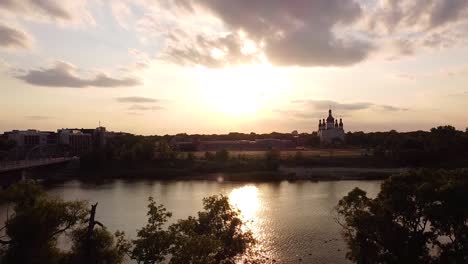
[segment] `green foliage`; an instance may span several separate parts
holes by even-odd
[[[158,263],[164,260],[166,255],[169,253],[169,247],[171,246],[172,240],[171,234],[167,230],[163,230],[163,226],[172,215],[173,214],[169,212],[161,205],[157,205],[153,198],[150,196],[149,201],[147,217],[148,215],[148,224],[137,232],[137,238],[131,242],[135,246],[131,252],[131,258],[136,260],[139,263],[149,264]]]
[[[13,203],[14,209],[14,214],[5,222],[5,232],[8,238],[5,244],[3,260],[7,263],[58,263],[63,256],[60,251],[56,246],[58,236],[80,224],[87,214],[86,203],[78,201],[66,202],[60,199],[48,197],[38,186],[31,182],[23,182],[7,190],[4,196],[8,201]]]
[[[430,130],[430,132],[420,131],[401,133],[395,131],[367,133],[359,132],[348,132],[346,136],[346,140],[349,145],[363,147],[373,150],[374,156],[387,160],[395,162],[401,166],[449,167],[462,167],[468,161],[467,157],[468,151],[468,134],[462,131],[458,131],[452,126],[439,126]]]
[[[113,236],[104,228],[94,229],[91,235],[89,252],[85,246],[87,230],[85,226],[89,213],[86,201],[64,201],[58,198],[50,197],[36,184],[31,181],[23,181],[11,187],[1,194],[2,202],[7,202],[13,205],[13,214],[7,219],[4,227],[6,238],[1,238],[2,248],[0,258],[0,263],[52,263],[97,263],[122,263],[124,255],[131,245],[125,240],[123,233],[118,232]],[[71,239],[72,245],[71,251],[65,252],[57,246],[58,237],[63,235]]]
[[[251,232],[243,230],[244,224],[239,217],[239,212],[232,208],[227,197],[221,195],[209,197],[203,200],[204,210],[198,213],[198,217],[189,217],[172,225],[166,230],[162,228],[171,215],[163,206],[157,205],[151,197],[150,199],[148,215],[149,219],[147,225],[137,232],[137,239],[132,241],[134,248],[131,253],[131,257],[141,263],[150,264],[163,262],[170,253],[170,263],[178,264],[181,263],[205,264],[214,263],[236,263],[256,242]]]
[[[149,198],[148,211],[148,223],[137,232],[137,238],[130,242],[125,239],[124,233],[118,231],[113,235],[101,224],[94,220],[97,203],[89,210],[86,203],[82,201],[73,201],[69,202],[56,198],[49,197],[39,186],[32,182],[21,182],[1,194],[2,202],[13,203],[14,212],[6,222],[4,229],[6,236],[0,238],[0,263],[27,263],[40,264],[45,263],[60,264],[64,263],[77,264],[85,263],[108,264],[122,263],[126,254],[139,263],[152,264],[167,261],[174,264],[185,263],[214,263],[237,263],[241,260],[245,263],[262,263],[264,259],[252,249],[256,242],[251,232],[246,230],[245,224],[239,217],[240,212],[231,206],[227,197],[222,195],[208,197],[203,200],[204,210],[198,213],[197,217],[188,217],[166,228],[167,222],[172,215],[161,205],[157,205],[153,198]],[[57,245],[57,238],[62,235],[71,240],[71,250],[63,251]]]
[[[71,252],[67,255],[65,263],[73,264],[90,263],[99,264],[122,263],[126,254],[132,245],[124,238],[124,233],[117,231],[113,236],[109,231],[104,228],[96,228],[94,229],[88,246],[86,238],[87,232],[87,228],[81,227],[74,230],[71,235],[72,243],[72,247]]]
[[[198,218],[190,217],[184,220],[180,220],[169,228],[175,237],[174,245],[171,249],[171,263],[233,263],[255,243],[255,239],[250,231],[243,231],[242,228],[244,224],[239,217],[239,212],[230,206],[227,196],[220,195],[208,197],[203,200],[204,210],[198,213]]]
[[[337,206],[339,221],[344,230],[344,237],[348,244],[349,250],[347,257],[356,263],[468,263],[468,210],[465,206],[468,202],[468,171],[442,171],[432,172],[423,170],[410,172],[392,177],[383,183],[381,193],[374,199],[368,198],[365,192],[359,189],[355,189],[342,199]]]

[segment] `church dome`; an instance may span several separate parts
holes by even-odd
[[[332,111],[330,108],[329,113],[329,115],[327,119],[327,123],[334,123],[335,120],[334,119],[332,115]]]

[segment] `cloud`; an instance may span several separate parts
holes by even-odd
[[[0,3],[0,11],[11,17],[17,17],[30,20],[46,22],[58,23],[62,25],[67,24],[94,24],[95,22],[87,7],[88,2],[84,0],[62,1],[50,0],[2,0]]]
[[[159,106],[147,106],[135,104],[129,107],[128,110],[141,111],[152,111],[165,109],[163,107]]]
[[[390,58],[414,55],[415,53],[425,49],[433,49],[446,48],[458,45],[462,45],[466,40],[466,24],[468,21],[468,1],[464,0],[401,0],[397,1],[383,0],[374,2],[377,4],[368,6],[364,9],[365,19],[367,22],[363,28],[372,34],[373,39],[381,46],[385,46],[386,42],[392,43],[395,47],[394,54]]]
[[[25,32],[18,29],[17,29],[0,24],[0,47],[6,48],[19,49],[26,49],[30,47],[32,41],[32,37]]]
[[[26,119],[33,121],[38,121],[52,119],[52,117],[46,116],[36,115],[32,115],[30,116],[25,116]]]
[[[439,0],[440,1],[428,1],[433,2],[432,9],[430,13],[430,17],[429,22],[432,27],[436,27],[455,21],[459,20],[464,15],[468,14],[468,1],[464,0],[447,0],[443,1]]]
[[[155,103],[160,101],[161,100],[147,97],[134,96],[131,96],[129,97],[122,97],[115,99],[119,102],[128,103]]]
[[[361,110],[370,108],[374,104],[366,102],[348,103],[340,103],[335,101],[327,100],[315,100],[309,99],[311,100],[295,100],[291,102],[295,104],[300,104],[317,109],[324,110],[330,109],[343,110],[350,110],[352,111],[357,110]]]
[[[195,41],[190,41],[185,46],[181,47],[174,46],[170,47],[162,57],[164,59],[180,65],[203,65],[212,68],[218,68],[230,65],[235,65],[252,62],[259,61],[258,57],[258,53],[246,53],[242,52],[244,45],[243,41],[238,34],[229,34],[225,36],[216,38],[212,38],[202,35],[198,35]],[[172,38],[178,38],[173,35]]]
[[[451,23],[456,23],[466,19],[464,16],[468,13],[468,2],[465,0],[406,0],[392,1],[384,0],[378,2],[374,12],[372,12],[369,24],[376,28],[379,26],[387,30],[388,33],[393,33],[402,30],[416,30],[421,31],[439,28]]]
[[[111,5],[116,20],[123,28],[134,28],[141,35],[140,40],[147,44],[153,40],[162,42],[164,46],[157,58],[180,65],[192,66],[201,65],[212,68],[226,67],[249,63],[268,62],[278,66],[291,66],[312,67],[333,66],[342,67],[356,64],[376,55],[393,60],[407,56],[412,56],[425,49],[444,48],[463,44],[466,37],[466,24],[468,20],[468,0],[347,0],[298,0],[292,1],[270,0],[170,0],[152,2],[123,0]],[[139,4],[144,9],[143,16],[136,6]]]
[[[154,103],[157,103],[166,102],[166,100],[156,99],[147,97],[135,96],[130,96],[128,97],[124,97],[116,98],[117,101],[121,103],[134,103],[129,107],[127,108],[128,112],[127,113],[131,115],[141,115],[141,112],[148,111],[154,111],[166,109],[163,107]]]
[[[16,77],[32,85],[54,87],[70,87],[74,88],[93,87],[116,87],[135,86],[141,84],[140,80],[133,78],[128,78],[118,79],[107,76],[103,73],[98,73],[94,78],[88,79],[79,77],[76,73],[77,69],[73,65],[59,61],[51,68],[35,70],[30,70],[24,75],[18,76]]]
[[[200,12],[208,13],[220,20],[228,33],[216,36],[208,40],[204,34],[198,34],[189,41],[171,43],[167,56],[177,63],[188,64],[200,64],[210,67],[226,64],[235,64],[249,60],[255,60],[265,56],[267,60],[276,65],[321,66],[342,66],[355,64],[365,59],[374,47],[369,41],[355,34],[337,33],[337,29],[346,28],[359,20],[362,11],[360,5],[357,1],[326,0],[300,0],[292,2],[288,1],[257,0],[253,1],[242,0],[238,1],[226,0],[179,0],[171,1],[174,8],[184,9],[200,16]],[[245,48],[249,41],[258,51],[257,56],[246,56]],[[222,56],[217,57],[213,54],[214,48],[218,49]],[[192,32],[184,32],[183,35],[190,35]]]
[[[375,106],[379,107],[385,111],[409,111],[409,108],[404,108],[388,105],[377,105]]]
[[[408,108],[404,108],[388,105],[382,105],[369,102],[344,103],[342,103],[330,100],[314,100],[310,99],[308,100],[295,100],[291,102],[294,104],[301,104],[303,107],[310,108],[323,111],[328,109],[344,111],[357,111],[361,110],[372,109],[370,108],[386,111],[408,111]]]

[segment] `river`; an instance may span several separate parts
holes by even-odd
[[[160,181],[144,180],[134,181],[112,180],[102,183],[85,183],[77,181],[70,181],[47,187],[49,194],[57,195],[67,200],[82,199],[99,203],[96,217],[111,231],[122,230],[131,238],[135,237],[136,230],[146,224],[147,200],[151,195],[173,213],[172,221],[196,214],[202,207],[202,198],[221,193],[229,196],[232,203],[242,211],[242,218],[249,221],[250,227],[260,242],[260,246],[271,259],[275,259],[277,263],[298,263],[301,259],[303,263],[349,263],[345,258],[346,246],[340,235],[340,227],[334,220],[333,208],[342,197],[356,186],[368,192],[373,198],[380,190],[381,181],[349,181],[311,182],[251,183],[240,183],[205,181]],[[6,211],[2,209],[3,219]]]

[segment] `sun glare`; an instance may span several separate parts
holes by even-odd
[[[202,93],[202,99],[206,108],[211,111],[220,112],[231,117],[240,117],[244,118],[247,116],[254,115],[260,111],[280,87],[280,83],[275,75],[273,67],[267,64],[260,64],[258,65],[246,65],[232,68],[220,69],[199,69],[203,72],[198,73],[199,79],[199,83]]]
[[[258,188],[249,184],[248,186],[237,188],[231,191],[229,198],[233,206],[241,211],[241,217],[246,221],[251,221],[257,219],[257,212],[260,208],[261,204],[260,205],[259,193]]]

